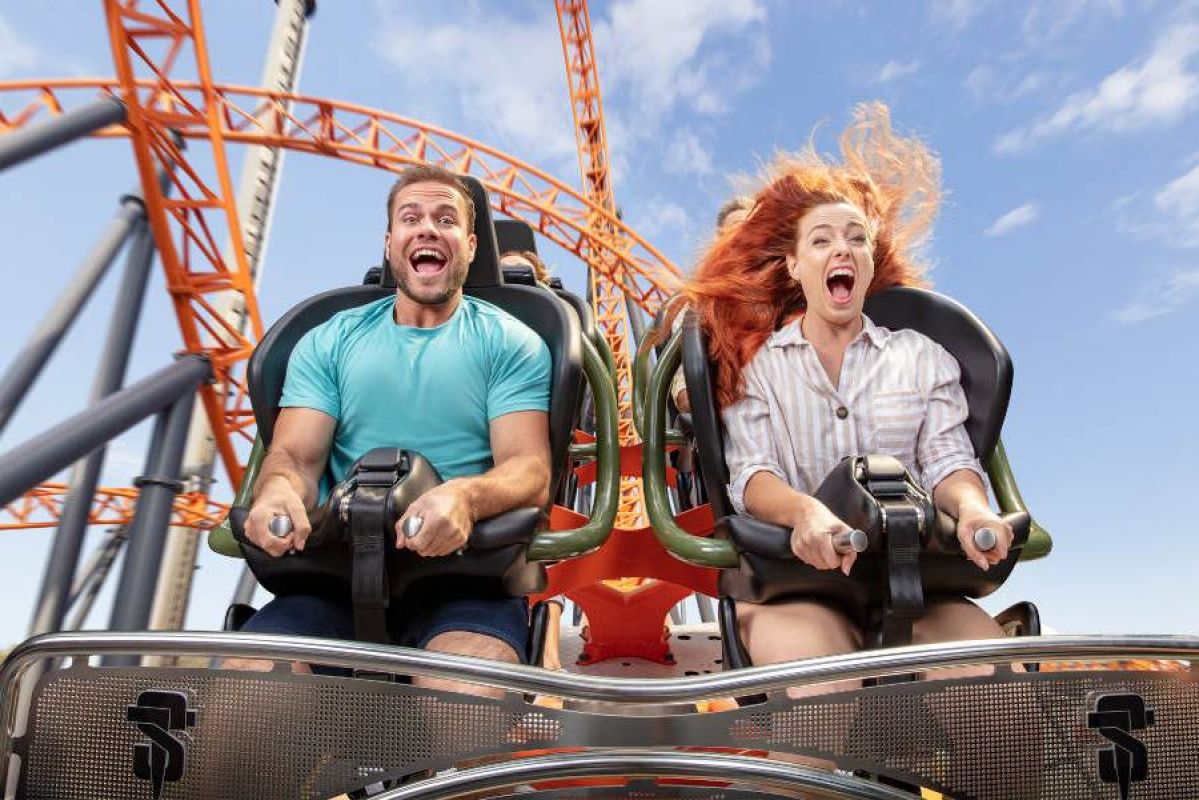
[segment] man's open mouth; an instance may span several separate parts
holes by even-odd
[[[448,260],[444,254],[433,248],[418,248],[412,252],[409,258],[409,262],[413,271],[418,274],[436,274],[445,268]]]
[[[848,306],[852,300],[854,286],[856,282],[856,276],[853,269],[846,267],[840,267],[833,270],[826,280],[829,295],[834,305],[841,306]]]

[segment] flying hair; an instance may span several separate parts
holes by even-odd
[[[941,168],[938,158],[917,138],[897,135],[891,128],[889,108],[877,102],[857,105],[850,125],[840,136],[841,163],[820,156],[811,142],[797,153],[779,153],[763,173],[749,218],[719,235],[704,254],[684,292],[708,336],[710,357],[714,363],[717,401],[722,408],[738,401],[744,392],[743,369],[773,332],[805,311],[806,303],[800,285],[789,275],[785,260],[796,251],[799,220],[815,206],[831,203],[850,203],[865,214],[876,269],[867,294],[896,285],[926,285],[924,264],[918,258],[930,235],[932,223],[939,209]]]

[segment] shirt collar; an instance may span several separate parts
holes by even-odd
[[[810,342],[804,338],[801,328],[801,316],[771,334],[767,341],[767,346],[773,348],[780,348],[790,346],[811,346]],[[890,331],[875,324],[867,315],[863,314],[863,330],[854,341],[865,338],[878,349],[885,347],[891,335]]]

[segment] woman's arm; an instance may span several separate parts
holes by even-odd
[[[933,495],[936,507],[957,519],[957,535],[965,556],[983,570],[1007,557],[1014,534],[1010,527],[999,518],[990,508],[982,481],[972,470],[962,469],[950,474],[936,486]],[[974,533],[983,527],[995,530],[997,543],[990,551],[979,551],[974,542]]]
[[[758,519],[791,528],[790,546],[797,558],[819,569],[839,569],[848,576],[857,555],[854,551],[839,555],[833,547],[833,538],[838,532],[850,530],[849,526],[832,513],[825,505],[815,498],[798,492],[771,472],[761,471],[750,477],[745,489],[745,505],[748,512]]]
[[[957,535],[965,557],[984,570],[1006,557],[1013,537],[1012,530],[990,509],[982,470],[965,427],[970,410],[960,382],[960,368],[956,359],[937,343],[928,340],[928,361],[931,365],[931,380],[925,419],[918,434],[917,455],[923,486],[932,488],[934,502],[937,507],[957,520]],[[984,527],[991,528],[997,535],[997,545],[988,552],[979,551],[974,543],[974,531]]]

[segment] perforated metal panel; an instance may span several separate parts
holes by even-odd
[[[197,714],[194,728],[170,732],[186,752],[187,767],[181,780],[164,784],[162,798],[325,798],[375,782],[382,773],[400,774],[454,761],[461,756],[509,749],[517,736],[530,747],[547,746],[557,739],[559,724],[514,702],[431,693],[400,684],[308,676],[163,669],[124,670],[73,668],[44,677],[37,693],[29,733],[15,748],[23,760],[20,796],[42,800],[90,798],[152,798],[151,782],[134,775],[134,746],[151,740],[127,719],[126,707],[137,704],[142,692],[157,689],[183,693]]]
[[[13,744],[23,763],[18,796],[25,798],[153,798],[149,760],[135,773],[138,758],[156,757],[160,778],[177,768],[179,778],[163,777],[160,798],[322,798],[424,770],[437,770],[473,757],[548,748],[598,747],[641,748],[716,747],[796,753],[941,791],[957,800],[1120,798],[1112,768],[1105,782],[1101,758],[1128,766],[1131,800],[1183,800],[1199,797],[1199,688],[1192,673],[1093,672],[1024,674],[886,685],[792,701],[780,697],[762,705],[708,714],[689,713],[690,706],[627,708],[615,702],[593,701],[586,710],[538,708],[511,694],[501,700],[419,690],[403,684],[303,675],[158,668],[104,669],[77,666],[42,675],[35,690],[27,734]],[[613,788],[607,796],[686,797],[686,787],[658,783]],[[766,796],[730,773],[727,798]]]
[[[736,721],[729,732],[741,745],[811,754],[836,761],[840,766],[878,772],[938,790],[961,800],[1085,800],[1120,797],[1118,785],[1101,780],[1099,753],[1114,746],[1090,721],[1100,697],[1138,698],[1155,713],[1151,726],[1126,731],[1144,750],[1148,768],[1145,780],[1130,782],[1129,797],[1139,800],[1176,800],[1199,797],[1199,687],[1190,678],[1152,673],[1094,673],[1007,675],[1000,678],[891,685],[797,701],[783,708],[773,703]]]

